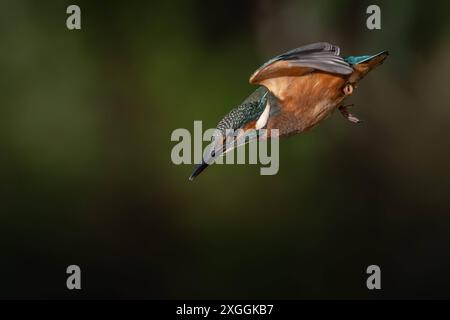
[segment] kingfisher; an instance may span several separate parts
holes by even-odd
[[[218,157],[231,150],[253,140],[261,140],[276,137],[285,137],[304,132],[311,129],[338,109],[347,120],[353,123],[360,123],[359,119],[348,110],[352,105],[344,105],[343,101],[354,92],[359,81],[363,78],[374,68],[383,63],[389,54],[387,50],[373,55],[348,56],[342,57],[338,46],[323,42],[310,44],[297,48],[275,57],[266,62],[251,75],[249,82],[258,87],[243,103],[233,109],[218,123],[211,148],[203,159],[202,163],[197,166],[189,178],[191,181]],[[229,135],[235,135],[230,143]],[[264,134],[258,134],[264,130]],[[246,132],[252,132],[247,136]]]

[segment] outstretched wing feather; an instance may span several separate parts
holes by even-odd
[[[348,75],[353,72],[352,66],[339,56],[340,50],[337,46],[327,43],[315,43],[297,48],[271,59],[258,69],[250,78],[250,83],[257,84],[266,79],[283,76],[301,76],[314,70],[318,70],[338,74]]]

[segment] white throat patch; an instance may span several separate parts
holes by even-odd
[[[266,126],[269,117],[270,109],[270,103],[271,102],[267,101],[266,106],[263,112],[257,121],[255,125],[255,129],[258,130]]]

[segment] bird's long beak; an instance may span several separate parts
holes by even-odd
[[[225,146],[221,145],[208,151],[207,156],[203,159],[202,163],[197,166],[189,178],[190,182],[211,164],[215,162],[217,158],[224,155],[232,150],[237,148],[259,138],[259,136],[256,130],[251,130],[243,132],[234,138],[227,141]]]

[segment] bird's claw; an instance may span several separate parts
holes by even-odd
[[[342,115],[348,120],[353,123],[361,123],[362,121],[348,111],[348,108],[354,106],[354,104],[349,104],[351,105],[340,106],[339,109]]]

